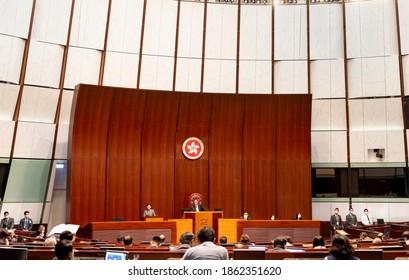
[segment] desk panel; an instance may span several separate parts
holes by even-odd
[[[273,221],[267,220],[255,220],[251,221],[239,220],[237,223],[237,240],[240,240],[241,235],[244,233],[249,235],[251,242],[263,242],[270,241],[274,240],[277,236],[284,235],[292,236],[291,237],[294,242],[312,241],[315,235],[320,235],[320,221],[312,220],[302,220],[298,221],[294,220],[277,220]]]

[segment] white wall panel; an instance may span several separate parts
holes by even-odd
[[[64,88],[69,89],[74,89],[75,86],[80,83],[98,84],[99,73],[100,69],[101,53],[100,51],[71,47],[68,55],[68,59],[66,72],[65,83]]]
[[[132,88],[136,88],[138,71],[139,55],[113,52],[107,52],[106,55],[103,85],[110,86],[125,87]]]
[[[47,159],[51,158],[54,138],[55,125],[53,124],[38,123],[24,122],[19,122],[16,137],[14,152],[14,157],[21,158],[40,158]]]
[[[236,62],[232,60],[227,60],[223,61],[219,60],[205,60],[203,92],[207,92],[230,93],[235,93],[236,73]]]
[[[62,46],[40,42],[32,41],[30,45],[30,50],[27,65],[25,80],[25,84],[44,86],[58,88],[59,86],[62,63],[64,50]]]
[[[31,39],[33,40],[64,45],[66,45],[72,1],[68,0],[42,0],[36,2],[35,17],[34,16],[33,29]]]
[[[0,33],[6,34],[18,37],[27,39],[30,21],[33,2],[32,0],[0,0]]]
[[[349,101],[349,112],[350,130],[356,130],[376,131],[381,130],[396,130],[403,129],[403,120],[401,103],[400,98],[388,98],[384,99],[374,99],[352,100]]]
[[[23,90],[19,117],[19,121],[35,122],[50,123],[54,123],[56,111],[59,95],[59,90],[55,89],[25,86]]]
[[[311,59],[320,59],[343,58],[343,44],[342,5],[310,5],[310,55]]]
[[[398,50],[397,47],[397,37],[394,1],[392,0],[375,0],[371,1],[366,1],[351,3],[347,4],[346,14],[347,30],[346,28],[347,38],[347,56],[350,58],[379,56],[390,55],[396,55]]]
[[[204,11],[204,5],[199,5],[195,3],[182,1],[180,9],[179,35],[178,42],[178,57],[191,58],[202,58],[203,27]]]
[[[325,98],[341,98],[345,97],[345,89],[344,68],[344,64],[343,60],[316,60],[310,62],[311,78],[311,90],[314,99]]]
[[[404,85],[405,93],[404,93],[406,96],[409,95],[409,55],[404,55],[406,56],[402,56],[402,72],[404,81]]]
[[[403,116],[401,99],[399,98],[386,98],[385,101],[386,111],[386,115],[387,129],[390,130],[402,130],[404,129],[403,120]]]
[[[70,119],[72,104],[73,96],[74,92],[73,91],[65,90],[63,92],[62,99],[60,107],[60,111],[59,122],[64,124],[68,124],[70,123]]]
[[[151,0],[147,2],[143,47],[143,54],[155,55],[174,56],[176,29],[177,1],[159,0]]]
[[[311,136],[312,146],[312,163],[347,163],[347,154],[346,131],[313,131]]]
[[[17,203],[13,202],[9,203],[7,202],[3,202],[5,203],[1,206],[4,207],[1,209],[6,209],[10,213],[10,217],[13,217],[15,220],[15,224],[19,224],[20,219],[24,217],[23,214],[26,210],[30,212],[30,218],[34,219],[33,220],[33,223],[36,224],[40,223],[42,208],[43,203]]]
[[[409,12],[409,1],[405,0],[398,0],[399,16],[400,29],[401,47],[402,54],[407,55],[409,54],[409,31],[408,33],[409,27],[409,16],[408,18]]]
[[[22,62],[25,44],[24,40],[14,37],[4,35],[0,34],[0,80],[14,83],[18,83],[19,81]]]
[[[239,70],[240,71],[239,82],[239,93],[257,93],[259,94],[264,93],[268,94],[272,92],[271,75],[272,77],[271,68],[271,61],[245,61],[241,60]]]
[[[10,158],[11,149],[13,138],[15,123],[14,121],[4,120],[0,120],[0,136],[1,134],[0,141],[0,157]]]
[[[19,86],[15,85],[7,84],[0,83],[0,120],[5,120],[9,121],[13,120],[14,113],[18,96],[19,92]]]
[[[350,134],[350,159],[351,163],[356,163],[365,162],[365,157],[367,157],[364,145],[364,132],[362,131],[351,131]]]
[[[171,90],[173,82],[174,62],[174,57],[147,56],[146,54],[142,59],[141,71],[140,88],[145,89],[150,89]]]
[[[391,95],[399,95],[400,91],[399,68],[398,61],[396,56],[392,56],[388,57],[377,57],[358,59],[354,59],[348,60],[348,70],[349,96],[350,98],[363,97],[373,97]]]
[[[382,131],[355,131],[351,132],[351,162],[355,163],[362,162],[374,162],[369,157],[368,150],[379,149],[385,149],[385,153],[384,158],[377,158],[377,162],[404,162],[404,147],[403,142],[404,140],[402,131],[388,131],[384,130]]]
[[[205,55],[206,58],[217,59],[236,59],[237,41],[237,5],[208,5],[207,14],[206,38]]]
[[[201,59],[178,58],[177,65],[176,84],[176,88],[175,86],[176,91],[181,91],[200,92],[201,74]]]
[[[132,53],[139,53],[142,23],[143,5],[144,1],[121,0],[113,1],[112,2],[108,35],[107,50]]]
[[[275,47],[275,60],[288,60],[307,59],[307,33],[306,10],[306,5],[277,5],[275,8],[275,28],[274,37]]]
[[[386,103],[384,99],[366,99],[362,100],[363,105],[363,116],[364,130],[368,131],[385,130],[387,126],[386,115],[387,114],[386,109]]]
[[[312,159],[312,163],[314,163],[331,162],[330,149],[330,132],[328,131],[322,131],[316,132],[318,131],[313,131],[311,134],[311,141],[312,149],[311,147]]]
[[[386,155],[386,161],[389,162],[405,162],[404,138],[403,131],[404,130],[389,130],[391,131],[387,131],[387,144],[385,153]]]
[[[240,34],[240,59],[263,60],[272,60],[272,24],[271,20],[272,16],[271,9],[265,6],[255,5],[243,5],[241,11]]]
[[[364,129],[364,108],[363,101],[361,100],[349,100],[349,127],[351,131],[359,131]]]
[[[312,111],[312,130],[346,130],[346,115],[345,100],[341,99],[335,99],[333,100],[313,100]]]
[[[274,63],[274,79],[275,85],[274,89],[275,93],[292,93],[296,94],[308,92],[308,86],[307,63],[304,61],[280,61]]]
[[[57,137],[55,147],[55,159],[67,159],[68,157],[68,149],[69,129],[69,124],[61,123],[60,122],[58,129]]]
[[[75,46],[88,48],[102,50],[104,46],[105,35],[107,16],[108,4],[108,0],[75,0],[74,12],[70,40],[70,45]]]

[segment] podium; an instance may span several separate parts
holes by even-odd
[[[184,212],[184,219],[192,219],[193,223],[193,233],[196,234],[199,230],[201,227],[206,226],[212,227],[215,231],[216,235],[215,236],[217,239],[218,235],[218,219],[223,218],[223,212],[221,211],[203,211],[199,212]]]

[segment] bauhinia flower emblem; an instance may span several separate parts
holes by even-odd
[[[192,140],[191,145],[187,145],[188,151],[189,149],[188,153],[191,154],[193,153],[196,154],[198,153],[199,145],[196,145],[194,141],[193,142]]]
[[[203,153],[204,149],[204,146],[202,141],[198,138],[194,137],[189,137],[191,138],[186,139],[183,144],[182,147],[182,151],[186,158],[194,160],[200,158]]]

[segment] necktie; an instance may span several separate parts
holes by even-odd
[[[368,224],[370,224],[370,220],[368,215],[366,215],[366,216],[368,220]]]
[[[25,222],[25,226],[24,224],[25,229],[28,229],[28,220],[26,217]]]

